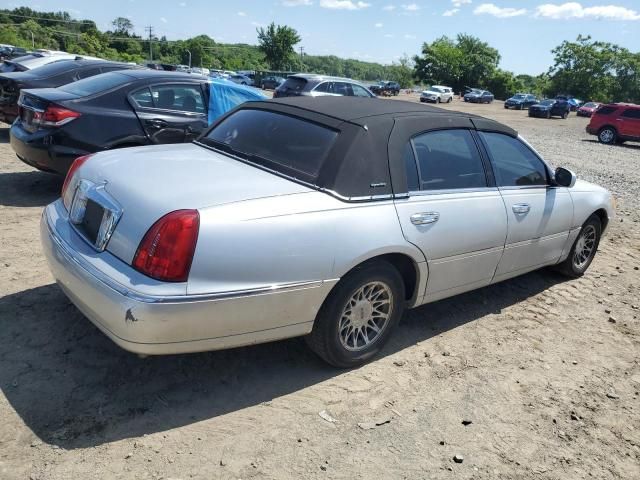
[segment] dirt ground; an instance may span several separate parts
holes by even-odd
[[[505,111],[500,101],[490,105],[467,105],[457,100],[449,108],[476,112],[516,127],[551,163],[572,168],[581,177],[609,187],[618,198],[618,213],[588,274],[572,282],[550,271],[541,271],[409,312],[380,358],[352,372],[330,369],[308,351],[301,339],[221,352],[141,359],[117,348],[74,308],[54,283],[41,252],[37,226],[43,206],[57,198],[62,180],[29,168],[15,158],[8,143],[7,125],[0,126],[0,479],[240,479],[336,479],[639,479],[640,475],[640,201],[640,145],[602,146],[583,131],[588,119],[528,119],[525,112]],[[402,97],[417,102],[416,95]]]

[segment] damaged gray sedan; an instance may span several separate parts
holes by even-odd
[[[68,297],[97,327],[122,348],[141,354],[167,354],[222,349],[304,335],[317,355],[339,368],[359,365],[377,354],[391,335],[405,310],[497,282],[546,266],[554,266],[574,278],[583,274],[593,260],[600,238],[614,214],[612,195],[602,188],[576,179],[574,173],[561,168],[553,171],[513,129],[484,118],[401,101],[324,97],[298,98],[246,103],[222,117],[193,144],[153,146],[110,151],[76,159],[65,181],[61,198],[45,208],[41,224],[42,243],[53,274]]]

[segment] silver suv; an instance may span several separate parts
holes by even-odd
[[[449,87],[443,86],[435,85],[422,92],[420,99],[421,102],[429,102],[440,103],[444,102],[448,103],[452,101],[453,97],[453,89]]]
[[[274,98],[288,97],[293,96],[345,96],[368,97],[375,97],[375,95],[367,88],[355,80],[340,77],[326,76],[314,74],[296,74],[288,77],[274,92]]]

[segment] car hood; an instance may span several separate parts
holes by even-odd
[[[127,262],[131,262],[139,243],[146,232],[159,218],[172,211],[182,209],[202,209],[207,207],[268,197],[306,193],[314,190],[195,144],[175,144],[121,149],[99,153],[84,164],[78,171],[79,178],[86,179],[98,184],[105,184],[105,190],[122,207],[123,213],[107,247],[110,252]]]

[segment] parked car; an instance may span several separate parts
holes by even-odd
[[[579,108],[578,108],[577,112],[577,116],[580,116],[591,117],[595,111],[599,108],[601,104],[596,102],[587,102]]]
[[[208,73],[206,74],[204,73],[204,69],[200,67],[191,67],[189,73],[199,75],[208,75]]]
[[[22,90],[19,101],[19,117],[10,129],[10,142],[19,159],[38,169],[64,174],[77,156],[103,150],[141,145],[175,143],[190,141],[198,136],[208,126],[208,78],[193,75],[150,70],[126,70],[106,73],[55,88]]]
[[[573,97],[569,95],[557,95],[555,100],[561,100],[565,101],[569,103],[570,109],[572,111],[577,111],[577,109],[581,106],[583,102],[580,100]]]
[[[453,92],[452,88],[444,86],[434,85],[429,88],[429,89],[422,91],[420,98],[420,102],[449,103],[453,100]]]
[[[477,89],[473,89],[473,90],[463,96],[465,102],[480,103],[492,103],[494,99],[494,95],[489,91]]]
[[[0,120],[11,124],[18,115],[18,98],[21,89],[26,89],[50,87],[57,87],[63,85],[99,74],[111,71],[141,68],[135,65],[101,60],[92,60],[79,59],[75,60],[65,60],[52,63],[23,72],[0,73]]]
[[[66,178],[61,198],[45,208],[41,224],[42,247],[54,277],[73,303],[111,339],[125,349],[142,354],[172,354],[234,347],[305,335],[311,348],[329,364],[349,368],[367,362],[383,348],[406,309],[502,281],[551,264],[572,278],[582,276],[595,256],[600,238],[614,215],[611,195],[605,189],[578,179],[563,167],[554,170],[511,128],[481,117],[403,102],[328,97],[287,99],[246,103],[221,118],[194,143],[111,151],[76,159]]]
[[[379,83],[370,87],[370,91],[376,95],[383,96],[397,96],[400,91],[400,86],[398,82],[392,81],[380,81]]]
[[[176,70],[174,71],[185,73],[190,73],[191,69],[189,66],[180,64],[177,64],[176,66]]]
[[[564,100],[552,99],[545,99],[536,104],[532,105],[529,109],[529,117],[541,117],[549,119],[554,116],[558,116],[566,119],[570,112],[570,106],[568,102]]]
[[[278,87],[283,83],[285,79],[283,77],[275,76],[267,76],[262,79],[260,84],[262,89],[270,89],[274,90]]]
[[[593,114],[586,130],[590,135],[597,135],[600,142],[606,144],[623,143],[626,141],[640,141],[640,105],[621,103],[614,103],[600,106]]]
[[[23,56],[4,61],[0,66],[0,73],[21,72],[40,67],[54,62],[81,58],[84,59],[101,60],[101,59],[84,55],[80,56],[63,52],[52,51],[54,52],[36,52]]]
[[[253,80],[247,76],[240,74],[230,75],[229,80],[230,80],[235,83],[248,86],[253,86]]]
[[[352,79],[312,74],[296,74],[290,76],[278,87],[274,90],[274,98],[278,98],[296,96],[358,96],[371,98],[376,96],[364,86]]]
[[[539,102],[535,95],[531,94],[522,93],[518,93],[505,101],[504,106],[505,109],[511,109],[511,108],[520,110],[527,109],[531,106]]]

